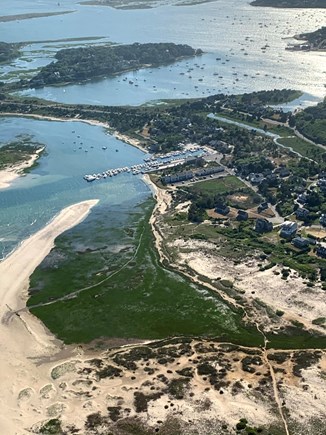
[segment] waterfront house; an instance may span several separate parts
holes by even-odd
[[[161,180],[164,185],[171,184],[176,182],[180,182],[192,179],[194,175],[193,174],[191,171],[185,171],[187,172],[183,172],[171,175],[165,176],[162,177]]]
[[[199,176],[197,177],[204,176],[208,176],[214,174],[220,173],[224,171],[224,168],[220,166],[211,166],[213,167],[209,167],[201,169],[195,172],[195,176]]]

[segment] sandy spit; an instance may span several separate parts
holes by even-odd
[[[22,397],[21,391],[28,386],[32,390],[40,388],[48,377],[47,369],[37,365],[37,359],[55,354],[59,351],[58,341],[53,339],[41,322],[29,313],[22,313],[18,316],[13,314],[13,311],[26,307],[26,303],[29,277],[54,246],[54,241],[60,234],[81,222],[98,202],[98,200],[89,200],[72,205],[64,209],[45,227],[27,239],[10,255],[0,263],[0,350],[1,354],[0,365],[0,382],[1,386],[0,395],[0,432],[7,435],[25,434],[25,428],[35,421],[35,413],[30,410],[24,410],[18,397]]]
[[[31,167],[34,163],[40,156],[41,153],[44,149],[44,147],[39,149],[32,155],[30,159],[26,161],[16,165],[14,165],[2,170],[0,170],[0,189],[4,189],[10,186],[11,183],[17,178],[22,175],[23,170],[24,170]]]

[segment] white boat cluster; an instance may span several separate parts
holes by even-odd
[[[128,172],[134,175],[140,174],[140,173],[144,174],[152,171],[157,170],[172,164],[176,165],[184,163],[185,159],[196,153],[201,156],[206,152],[200,147],[194,147],[188,150],[183,150],[175,151],[165,154],[161,154],[144,158],[144,163],[136,164],[130,167],[126,166],[121,168],[107,170],[100,173],[87,174],[83,177],[87,182],[91,182],[96,180],[105,179],[108,177],[112,177],[122,173]]]

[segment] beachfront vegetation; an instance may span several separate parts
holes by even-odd
[[[202,50],[196,50],[187,45],[168,43],[151,43],[143,44],[136,43],[129,45],[106,45],[74,48],[61,50],[55,55],[56,61],[42,68],[40,72],[27,83],[31,87],[38,87],[69,82],[73,83],[106,76],[110,76],[120,74],[126,71],[135,70],[146,67],[155,67],[173,62],[180,58],[189,57],[201,54]]]
[[[219,217],[210,214],[210,220],[216,224],[206,232],[202,225],[194,234],[194,228],[190,226],[186,227],[186,215],[182,220],[179,213],[178,218],[171,228],[175,228],[178,235],[195,237],[203,239],[218,242],[221,255],[235,259],[242,258],[244,252],[249,255],[259,251],[268,264],[267,268],[281,264],[296,271],[302,276],[314,282],[319,276],[325,281],[326,260],[311,255],[306,251],[300,251],[293,247],[290,240],[281,242],[277,230],[267,235],[257,233],[254,229],[254,221],[250,219],[246,221],[237,221],[234,217]],[[257,207],[262,198],[242,183],[235,177],[227,177],[219,179],[200,182],[188,187],[181,187],[176,198],[177,202],[191,201],[188,216],[189,220],[196,223],[208,218],[206,211],[214,208],[219,204],[224,204],[237,209],[252,209],[258,218]],[[218,221],[227,223],[219,226]]]
[[[0,169],[5,169],[12,166],[17,165],[23,162],[27,161],[38,151],[44,147],[40,144],[35,142],[31,137],[27,136],[21,136],[23,137],[18,137],[13,141],[9,143],[4,144],[0,144]]]

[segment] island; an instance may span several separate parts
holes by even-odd
[[[253,6],[274,7],[277,8],[326,8],[326,5],[324,0],[255,0],[250,3]]]
[[[80,2],[82,5],[101,6],[107,6],[112,7],[116,9],[128,10],[137,9],[149,9],[161,6],[161,3],[157,0],[88,0]],[[187,6],[205,3],[210,2],[215,0],[172,0],[167,3],[177,6]]]
[[[163,43],[147,43],[145,44],[136,43],[129,45],[106,45],[76,48],[60,50],[55,56],[56,61],[42,68],[40,72],[28,82],[28,86],[33,87],[41,87],[49,85],[54,85],[79,82],[107,76],[117,75],[127,71],[136,70],[147,67],[155,67],[171,63],[183,58],[195,56],[202,54],[202,50],[193,48],[188,45],[183,44]]]

